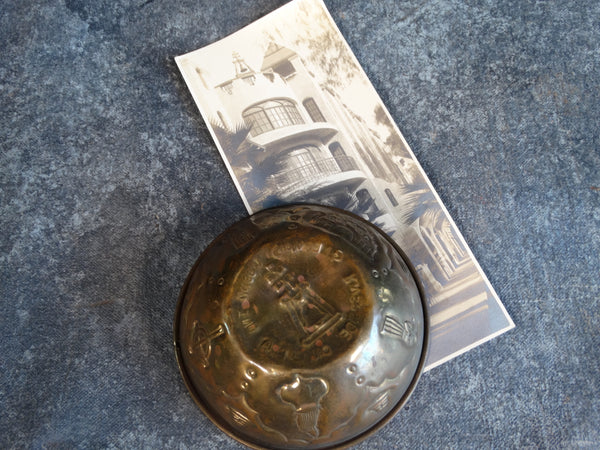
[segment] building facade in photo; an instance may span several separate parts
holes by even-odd
[[[352,211],[375,223],[392,236],[400,225],[395,211],[407,207],[400,199],[403,186],[410,177],[400,166],[381,159],[383,143],[377,141],[364,122],[344,105],[334,91],[320,87],[302,61],[299,55],[287,48],[271,43],[266,50],[260,71],[251,68],[238,53],[233,54],[234,77],[211,87],[199,69],[197,72],[201,87],[211,95],[211,124],[252,209],[256,210],[279,204],[300,201],[327,204]]]

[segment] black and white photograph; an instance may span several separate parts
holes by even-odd
[[[426,368],[432,368],[512,328],[513,323],[430,182],[322,2],[315,0],[296,0],[237,32],[213,44],[176,58],[176,62],[249,212],[254,213],[266,208],[293,203],[315,203],[337,207],[357,214],[382,229],[406,252],[421,279],[428,301],[432,340]]]

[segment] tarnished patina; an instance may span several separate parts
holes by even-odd
[[[374,226],[355,216],[337,209],[313,205],[296,205],[265,210],[235,224],[213,242],[194,265],[180,295],[174,326],[176,354],[185,383],[199,406],[221,429],[251,447],[286,448],[326,448],[353,444],[385,423],[404,403],[412,391],[424,364],[428,330],[424,301],[414,274],[403,254],[390,239]]]

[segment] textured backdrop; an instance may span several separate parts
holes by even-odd
[[[61,1],[3,1],[0,22],[0,297],[2,304],[0,319],[0,448],[241,448],[222,433],[196,408],[178,373],[172,348],[171,327],[177,294],[192,263],[212,239],[246,212],[172,58],[219,39],[278,7],[282,1],[99,1],[69,0]],[[600,3],[584,1],[326,1],[328,8],[429,176],[515,322],[517,328],[425,374],[405,409],[359,448],[396,448],[600,447]]]

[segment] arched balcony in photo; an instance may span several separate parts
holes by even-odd
[[[254,137],[273,130],[289,126],[304,124],[304,120],[298,111],[296,104],[292,101],[287,99],[271,99],[255,105],[245,110],[242,115],[247,125],[251,128],[250,135]]]
[[[345,155],[342,157],[343,165],[340,165],[340,159],[335,157],[327,158],[320,157],[321,151],[316,146],[307,144],[301,146],[295,147],[288,150],[279,157],[278,162],[279,170],[274,174],[270,176],[269,182],[271,186],[275,186],[281,189],[293,189],[303,186],[307,186],[316,181],[322,181],[332,176],[352,171],[357,171],[357,166],[353,158]],[[365,178],[362,174],[360,178]],[[341,177],[340,181],[345,178]]]

